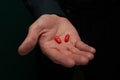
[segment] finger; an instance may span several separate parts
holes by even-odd
[[[72,54],[74,60],[77,66],[78,65],[84,65],[88,64],[89,60],[88,58],[82,55],[80,55]]]
[[[35,46],[41,33],[42,29],[39,28],[38,30],[35,26],[31,26],[31,27],[28,32],[27,36],[20,46],[19,45],[18,51],[20,55],[26,55],[27,54],[34,49]]]
[[[72,53],[79,56],[83,56],[89,59],[90,60],[92,60],[94,57],[94,55],[89,52],[83,51],[81,51],[77,48],[71,46],[70,48],[69,46],[69,51],[71,51],[71,53]]]
[[[66,67],[72,67],[76,64],[75,63],[72,59],[69,52],[64,51],[64,53],[61,53],[59,50],[55,49],[47,49],[45,54],[55,63],[58,64],[60,64]]]
[[[79,49],[79,50],[86,51],[93,53],[97,52],[94,50],[96,49],[92,47],[79,40],[79,41],[76,42],[75,47]]]

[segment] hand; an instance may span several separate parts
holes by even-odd
[[[88,63],[88,62],[94,58],[95,49],[92,47],[86,44],[82,41],[81,40],[75,28],[74,27],[66,18],[60,17],[56,15],[50,15],[46,14],[44,15],[43,15],[30,26],[28,34],[26,38],[20,46],[18,50],[20,55],[25,55],[31,51],[33,50],[37,43],[39,44],[40,48],[44,54],[50,58],[51,60],[57,64],[60,64],[66,67],[72,67],[76,65],[84,65]],[[59,44],[54,40],[54,36],[56,36],[56,35],[60,37],[62,41],[63,42]],[[64,38],[66,34],[70,34],[70,38],[68,42],[64,42]]]

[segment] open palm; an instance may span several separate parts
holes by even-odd
[[[60,64],[67,67],[71,67],[75,65],[84,65],[88,63],[89,61],[89,60],[93,59],[93,53],[95,53],[95,49],[89,46],[83,42],[81,40],[76,30],[72,24],[65,18],[62,18],[55,15],[43,15],[45,16],[41,16],[36,22],[31,25],[28,35],[25,40],[19,48],[19,52],[22,54],[26,54],[29,53],[35,46],[37,42],[39,44],[41,49],[45,55],[49,57],[52,61],[58,64]],[[60,44],[55,41],[54,38],[56,35],[60,37],[62,41]],[[70,38],[68,42],[64,42],[64,41],[66,34],[69,34],[70,36]],[[28,45],[29,43],[29,47]]]

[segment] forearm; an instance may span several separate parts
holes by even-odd
[[[42,15],[45,14],[56,14],[60,15],[65,16],[59,5],[58,0],[23,0],[26,6],[34,17],[37,18]]]

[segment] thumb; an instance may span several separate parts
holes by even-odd
[[[18,51],[20,55],[25,55],[32,51],[36,45],[38,41],[38,39],[41,33],[42,29],[40,27],[39,29],[32,26],[31,26],[28,32],[27,36],[20,46],[19,45]]]

